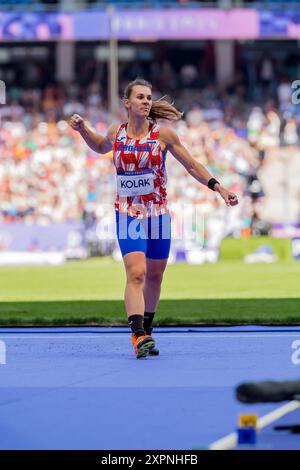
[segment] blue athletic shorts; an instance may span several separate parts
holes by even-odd
[[[147,258],[156,259],[167,259],[170,251],[171,237],[171,219],[169,213],[154,217],[149,217],[141,219],[129,216],[116,210],[116,220],[117,236],[120,248],[123,256],[132,252],[144,252]]]

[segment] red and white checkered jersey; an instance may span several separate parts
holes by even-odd
[[[141,218],[161,215],[168,212],[166,187],[167,179],[167,175],[165,166],[166,154],[166,150],[162,151],[159,140],[159,125],[154,123],[146,136],[140,139],[132,139],[127,136],[126,127],[125,123],[119,127],[114,144],[113,157],[114,162],[117,172],[137,172],[145,170],[152,170],[153,174],[154,192],[149,194],[134,196],[116,196],[115,209],[130,216]]]

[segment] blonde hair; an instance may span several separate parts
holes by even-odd
[[[182,118],[183,113],[179,111],[174,107],[172,103],[170,103],[165,99],[166,95],[160,99],[152,102],[152,106],[148,117],[154,121],[160,118],[165,119],[172,121],[178,120]],[[128,84],[125,90],[124,95],[124,99],[129,99],[132,92],[134,86],[138,85],[147,87],[152,91],[152,84],[144,79],[138,78]]]

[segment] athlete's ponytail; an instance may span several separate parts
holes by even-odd
[[[170,120],[179,120],[182,116],[184,114],[179,111],[170,103],[163,97],[160,99],[152,102],[152,106],[149,114],[149,118],[155,121],[160,118]],[[128,84],[125,90],[124,99],[128,99],[130,96],[134,86],[138,85],[147,87],[152,90],[152,84],[145,80],[140,78],[138,78]]]
[[[177,120],[181,119],[183,113],[179,111],[170,103],[164,99],[166,97],[162,97],[161,99],[154,101],[153,101],[151,109],[149,115],[149,117],[155,121],[157,119],[161,118],[174,121]]]

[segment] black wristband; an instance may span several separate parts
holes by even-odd
[[[219,184],[219,183],[215,178],[211,178],[208,182],[207,186],[212,190],[214,191],[215,184]]]

